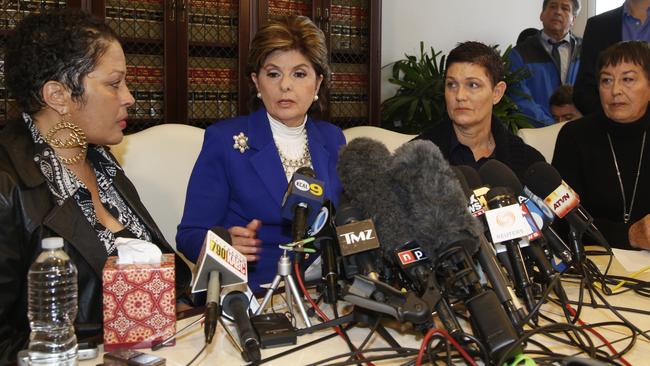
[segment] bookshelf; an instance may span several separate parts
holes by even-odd
[[[333,73],[327,111],[322,117],[344,128],[358,125],[379,124],[380,42],[381,1],[377,0],[70,0],[3,0],[0,12],[0,46],[4,45],[4,36],[24,14],[47,7],[76,7],[92,13],[104,19],[117,33],[122,41],[127,60],[128,84],[136,101],[129,111],[129,125],[125,133],[131,133],[162,123],[183,123],[205,128],[214,122],[248,112],[249,80],[244,74],[250,41],[256,30],[271,19],[297,14],[311,17],[326,34]],[[0,126],[19,113],[15,104],[4,88],[2,54],[0,50]]]

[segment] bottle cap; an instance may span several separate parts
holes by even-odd
[[[59,237],[47,237],[49,238],[44,238],[42,241],[42,248],[45,249],[54,249],[61,248],[65,245],[64,244],[63,238]]]

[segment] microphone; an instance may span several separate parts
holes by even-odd
[[[513,171],[504,164],[496,160],[490,160],[482,168],[482,174],[486,177],[484,181],[493,186],[501,186],[510,188],[517,195],[517,199],[526,209],[534,219],[536,227],[539,228],[543,237],[555,255],[556,255],[566,263],[572,263],[572,255],[570,250],[566,244],[550,225],[553,220],[553,214],[542,201],[540,208],[539,198],[530,192],[526,187],[522,187],[521,183]]]
[[[431,307],[435,309],[444,327],[453,338],[460,339],[464,333],[446,298],[442,297],[442,292],[435,276],[433,263],[424,250],[415,242],[409,242],[395,249],[393,253],[393,262],[400,270],[400,272],[404,278],[401,282],[403,287],[412,289]]]
[[[221,287],[247,282],[247,264],[245,256],[239,252],[230,245],[231,237],[227,230],[217,226],[208,231],[193,274],[192,293],[207,291],[204,331],[206,343],[210,344],[213,338],[221,311],[219,306]]]
[[[575,258],[576,261],[581,262],[585,256],[581,238],[582,234],[585,232],[590,235],[593,239],[609,248],[609,244],[603,235],[593,223],[593,217],[581,206],[578,194],[567,184],[562,179],[560,175],[554,167],[545,162],[537,162],[530,166],[524,174],[524,183],[532,192],[543,199],[546,206],[551,209],[556,216],[560,218],[564,218],[570,225],[572,235],[571,236]]]
[[[515,193],[517,202],[519,202],[522,212],[532,231],[527,238],[520,240],[520,245],[525,255],[536,264],[541,282],[546,283],[550,282],[554,273],[554,270],[543,249],[546,243],[544,232],[548,232],[549,226],[544,230],[544,221],[539,215],[540,211],[535,204],[526,197],[521,194],[523,188],[514,172],[507,166],[501,162],[496,160],[492,160],[487,162],[481,167],[480,172],[484,182],[495,187],[506,187]],[[533,219],[530,208],[536,213],[537,217]]]
[[[222,303],[223,311],[228,314],[233,318],[239,337],[240,344],[243,350],[242,357],[245,362],[256,362],[261,360],[260,345],[258,337],[253,328],[248,312],[248,307],[249,299],[242,291],[232,291],[225,296]]]
[[[315,178],[315,172],[309,167],[301,167],[294,173],[283,198],[282,205],[282,218],[292,221],[292,240],[297,241],[303,239],[307,227],[313,223],[323,202],[324,188],[323,182]]]
[[[414,239],[433,258],[438,258],[441,252],[450,247],[459,248],[471,255],[475,254],[480,246],[478,238],[482,231],[481,224],[467,212],[466,200],[451,168],[440,151],[432,142],[420,140],[410,142],[399,147],[392,158],[386,147],[369,139],[356,139],[342,149],[339,158],[339,178],[354,204],[371,215],[383,242],[382,251],[387,259],[394,250],[404,243]],[[489,309],[489,317],[472,311],[471,318],[483,325],[477,328],[485,331],[479,335],[487,345],[491,354],[500,354],[517,339],[517,334],[500,304],[490,300],[483,303],[482,313]],[[481,287],[482,298],[496,300],[494,293]],[[471,309],[478,310],[479,306]]]
[[[357,274],[361,274],[369,277],[374,280],[379,280],[379,275],[377,270],[382,255],[378,255],[377,250],[380,246],[373,221],[369,219],[364,219],[365,215],[359,209],[343,198],[335,218],[336,230],[340,252],[343,257],[343,268],[346,276],[349,280]]]
[[[518,331],[522,331],[520,323],[525,317],[525,312],[517,297],[515,295],[511,283],[503,273],[497,259],[494,247],[482,234],[479,238],[480,242],[480,246],[478,254],[478,260],[483,270],[486,274],[499,301],[503,306],[513,325]],[[474,193],[467,182],[471,182],[471,187],[481,187],[482,183],[478,172],[471,167],[462,165],[452,167],[463,190],[466,197],[475,198]],[[471,203],[467,206],[471,212],[481,211],[481,218],[484,225],[486,225],[484,216],[482,215],[488,203],[482,204],[476,198],[474,202],[479,204],[480,208]]]
[[[535,306],[535,302],[532,285],[521,250],[519,243],[520,238],[531,234],[531,229],[522,214],[521,208],[515,199],[513,194],[509,188],[503,187],[492,187],[486,196],[490,210],[485,213],[487,223],[494,243],[502,243],[505,245],[512,269],[512,273],[516,286],[525,300],[528,310],[531,311]]]
[[[327,198],[308,233],[309,236],[315,236],[314,245],[320,248],[322,261],[321,270],[323,283],[325,284],[324,297],[324,302],[330,304],[336,304],[338,296],[338,278],[339,274],[338,267],[338,257],[335,246],[337,235],[334,221],[335,209],[333,203]]]

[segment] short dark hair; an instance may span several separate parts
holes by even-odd
[[[27,113],[35,113],[46,107],[42,95],[42,88],[49,81],[58,81],[71,91],[72,99],[84,102],[84,91],[83,81],[87,74],[94,70],[99,60],[107,50],[111,42],[119,40],[114,31],[100,20],[78,10],[67,8],[49,10],[39,13],[33,13],[24,18],[7,37],[5,52],[5,78],[8,89],[14,96],[19,106]]]
[[[451,65],[455,63],[472,63],[484,67],[492,83],[492,88],[499,82],[504,80],[505,71],[504,68],[504,62],[495,49],[480,42],[472,41],[466,41],[458,44],[448,55],[446,61],[445,70],[448,70]]]
[[[571,104],[573,104],[573,98],[572,100],[573,91],[573,87],[570,85],[562,85],[556,89],[549,99],[549,106],[561,106]]]
[[[574,17],[577,16],[581,8],[581,5],[580,0],[572,0],[572,12]],[[547,5],[550,0],[543,0],[543,5],[542,10],[545,10]]]
[[[322,75],[323,81],[318,92],[319,99],[317,104],[321,111],[325,110],[328,85],[331,74],[325,36],[321,29],[316,26],[307,16],[289,16],[270,22],[258,30],[251,43],[246,75],[250,76],[253,73],[258,73],[268,56],[273,52],[277,50],[287,51],[292,50],[297,50],[312,63],[317,76]],[[255,85],[249,80],[251,87],[251,94],[249,102],[252,109],[258,109],[260,102],[256,95]]]
[[[647,80],[650,81],[650,45],[644,41],[625,41],[611,45],[599,55],[597,62],[597,67],[598,75],[604,67],[611,66],[616,66],[623,62],[633,63],[641,67],[644,71]]]

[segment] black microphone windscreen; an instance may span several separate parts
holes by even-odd
[[[398,199],[407,210],[408,215],[401,221],[407,221],[414,230],[415,238],[418,242],[432,257],[436,257],[439,252],[452,243],[470,238],[475,240],[477,247],[467,249],[472,255],[478,247],[478,237],[484,232],[479,222],[467,211],[467,199],[457,179],[455,174],[437,146],[430,141],[416,140],[403,145],[396,150],[388,172]]]
[[[484,184],[488,185],[491,187],[507,187],[518,194],[523,190],[521,183],[514,172],[506,165],[498,160],[492,159],[483,164],[480,168],[478,172]]]
[[[229,244],[233,245],[232,244],[232,239],[230,234],[228,230],[220,226],[215,226],[210,229],[210,231],[211,231],[217,235]]]
[[[548,196],[562,184],[562,179],[558,171],[551,165],[545,162],[536,162],[527,169],[524,175],[524,184],[534,193],[539,197],[544,198]]]
[[[454,167],[458,169],[458,170],[463,176],[465,180],[468,187],[473,190],[483,186],[483,183],[477,171],[473,168],[469,166],[465,165],[460,165]]]
[[[335,225],[340,226],[348,224],[356,221],[360,221],[366,219],[366,215],[362,211],[362,210],[355,206],[348,200],[341,200],[340,204],[335,217]]]
[[[316,177],[315,171],[310,167],[306,166],[302,167],[300,167],[300,168],[296,170],[294,174],[299,174],[313,178],[317,178]]]

